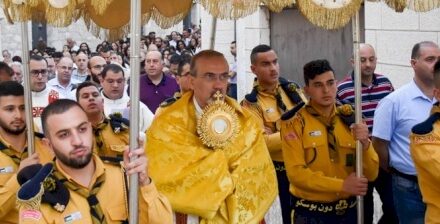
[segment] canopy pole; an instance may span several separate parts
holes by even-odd
[[[32,155],[34,151],[34,129],[32,111],[32,95],[30,85],[31,75],[29,69],[29,54],[28,31],[28,24],[25,20],[21,24],[22,49],[22,60],[24,79],[23,78],[24,84],[24,95],[25,111],[25,115],[27,131],[27,146],[28,156]]]
[[[359,14],[358,10],[354,16],[353,15],[352,22],[353,44],[354,73],[355,95],[355,119],[357,124],[362,123],[362,109],[361,105],[362,101],[361,82],[360,71],[360,57],[359,53],[360,43],[360,35]],[[359,178],[363,176],[363,166],[362,162],[363,160],[362,145],[359,139],[356,143],[356,176]],[[364,224],[364,200],[363,196],[357,196],[357,224]]]
[[[214,17],[213,15],[211,29],[211,34],[210,49],[213,50],[215,46],[215,41],[216,31],[217,21],[217,17]]]
[[[130,27],[131,35],[130,44],[131,48],[130,63],[131,68],[130,83],[130,135],[129,139],[130,145],[130,150],[133,150],[139,147],[138,141],[139,131],[139,86],[140,64],[140,49],[141,21],[141,0],[131,0]],[[129,179],[129,224],[138,224],[138,174],[132,174]],[[129,159],[132,161],[137,158],[133,157]]]

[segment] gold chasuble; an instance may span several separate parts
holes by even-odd
[[[224,101],[233,108],[238,116],[239,130],[233,142],[221,149],[213,149],[204,145],[197,134],[197,122],[196,111],[193,99],[193,92],[188,92],[180,99],[161,112],[155,119],[147,134],[148,142],[146,148],[146,152],[149,159],[149,172],[159,191],[169,199],[175,212],[193,215],[200,217],[200,223],[257,223],[261,221],[277,195],[277,184],[275,171],[265,143],[262,131],[254,117],[246,110],[241,108],[238,103],[226,96]]]

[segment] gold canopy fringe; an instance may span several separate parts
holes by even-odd
[[[45,15],[47,23],[53,26],[58,27],[62,27],[69,26],[70,24],[78,19],[79,13],[77,9],[76,11],[77,4],[76,6],[76,1],[70,1],[70,2],[66,7],[61,9],[52,7],[48,2],[49,1],[45,1]]]
[[[438,8],[440,8],[440,0],[409,0],[408,3],[407,8],[413,10],[417,12],[425,12]]]
[[[276,12],[280,12],[286,7],[293,5],[296,2],[293,0],[262,0],[262,1],[269,9],[270,10]]]
[[[407,0],[384,0],[387,5],[391,8],[395,10],[397,12],[403,12],[404,10],[407,6]]]
[[[313,24],[328,30],[340,28],[344,26],[349,22],[351,18],[360,8],[362,0],[351,0],[350,3],[340,8],[336,8],[332,9],[326,8],[317,4],[311,0],[297,0],[297,5],[302,14]]]
[[[178,23],[182,20],[184,19],[188,12],[187,10],[185,13],[181,13],[175,16],[171,17],[166,17],[161,14],[160,13],[154,6],[151,10],[151,17],[155,22],[157,25],[164,29],[165,29],[169,28]],[[148,22],[148,21],[149,20],[145,21]]]
[[[243,17],[251,14],[256,11],[259,6],[260,2],[259,0],[205,0],[201,0],[200,3],[212,16],[222,19],[235,19]]]
[[[9,13],[13,21],[22,22],[32,19],[32,14],[31,16],[32,9],[30,6],[23,4],[21,5],[11,4],[9,8]]]

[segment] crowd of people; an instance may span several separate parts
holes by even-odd
[[[262,44],[254,47],[250,55],[251,70],[256,76],[254,87],[240,103],[236,98],[236,62],[230,65],[224,55],[214,50],[200,50],[200,32],[188,29],[180,33],[174,31],[165,38],[156,37],[154,31],[141,39],[142,60],[140,77],[139,136],[146,135],[147,143],[129,151],[129,129],[130,85],[129,45],[124,41],[110,43],[105,41],[92,52],[85,42],[78,46],[69,38],[62,52],[32,51],[29,63],[30,86],[32,93],[32,112],[35,135],[35,153],[28,156],[22,80],[28,74],[22,74],[21,65],[7,51],[3,51],[4,62],[0,63],[0,200],[0,223],[119,223],[128,220],[126,175],[139,175],[139,223],[356,223],[356,196],[365,196],[364,223],[373,223],[374,204],[372,193],[375,188],[381,197],[383,214],[378,223],[433,223],[440,220],[436,186],[440,170],[435,145],[440,143],[438,101],[440,97],[440,49],[436,43],[425,41],[414,45],[411,57],[414,79],[396,91],[387,76],[375,73],[377,60],[375,50],[370,44],[360,44],[363,123],[356,123],[354,117],[354,72],[349,73],[343,80],[337,81],[332,67],[326,59],[309,61],[303,68],[304,87],[280,76],[277,52],[269,46]],[[356,140],[362,144],[363,177],[356,177]],[[236,56],[236,42],[231,42],[231,55]]]

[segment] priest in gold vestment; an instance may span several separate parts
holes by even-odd
[[[147,133],[146,153],[149,159],[149,172],[159,191],[170,200],[176,218],[176,223],[259,223],[272,204],[277,195],[277,184],[275,171],[268,152],[261,129],[250,112],[243,108],[233,99],[226,96],[229,74],[228,64],[222,53],[210,50],[199,52],[191,61],[191,82],[193,90],[185,94],[173,104],[165,108],[155,120]],[[212,126],[212,133],[208,132]]]

